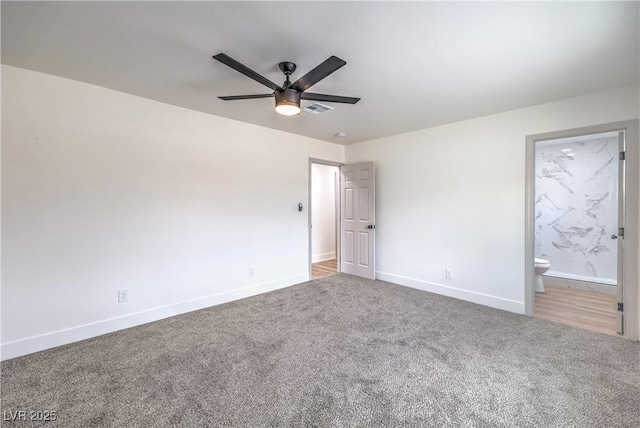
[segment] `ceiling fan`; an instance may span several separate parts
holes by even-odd
[[[268,87],[274,91],[270,94],[220,96],[219,98],[226,101],[275,97],[276,112],[286,116],[292,116],[300,113],[300,99],[305,100],[354,104],[358,102],[360,98],[321,94],[305,92],[309,88],[346,64],[343,60],[335,56],[330,57],[298,80],[292,83],[289,76],[295,72],[297,65],[291,62],[280,62],[278,66],[283,73],[286,79],[282,86],[278,85],[225,54],[221,53],[213,56],[213,58],[252,79]]]

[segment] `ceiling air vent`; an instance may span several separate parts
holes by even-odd
[[[309,113],[316,114],[321,114],[333,109],[333,108],[316,102],[304,108],[305,111]]]

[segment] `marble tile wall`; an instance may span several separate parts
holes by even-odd
[[[618,188],[618,137],[596,138],[592,136],[581,140],[556,140],[552,144],[548,142],[538,143],[536,148],[535,255],[550,261],[551,267],[547,274],[572,279],[615,284],[617,269],[617,241],[610,237],[617,234]]]

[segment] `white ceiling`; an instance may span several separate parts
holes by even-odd
[[[64,2],[2,2],[2,63],[82,81],[179,106],[341,144],[349,144],[631,84],[639,81],[639,2],[530,2]],[[357,105],[328,104],[335,109],[318,116],[306,113],[288,119],[274,113],[272,98],[224,102],[216,96],[266,93],[270,90],[210,58],[221,51],[279,84],[284,80],[276,65],[285,60],[296,62],[298,69],[291,80],[295,80],[333,54],[345,60],[348,64],[313,87],[311,92],[362,97]],[[341,130],[347,134],[343,139],[333,136]]]

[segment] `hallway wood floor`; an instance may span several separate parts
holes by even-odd
[[[617,299],[615,295],[606,294],[549,285],[545,285],[545,293],[536,293],[535,302],[535,317],[540,318],[611,335],[617,335],[616,328],[617,313],[616,304]]]
[[[337,259],[329,260],[312,264],[312,278],[313,280],[322,278],[337,274]]]

